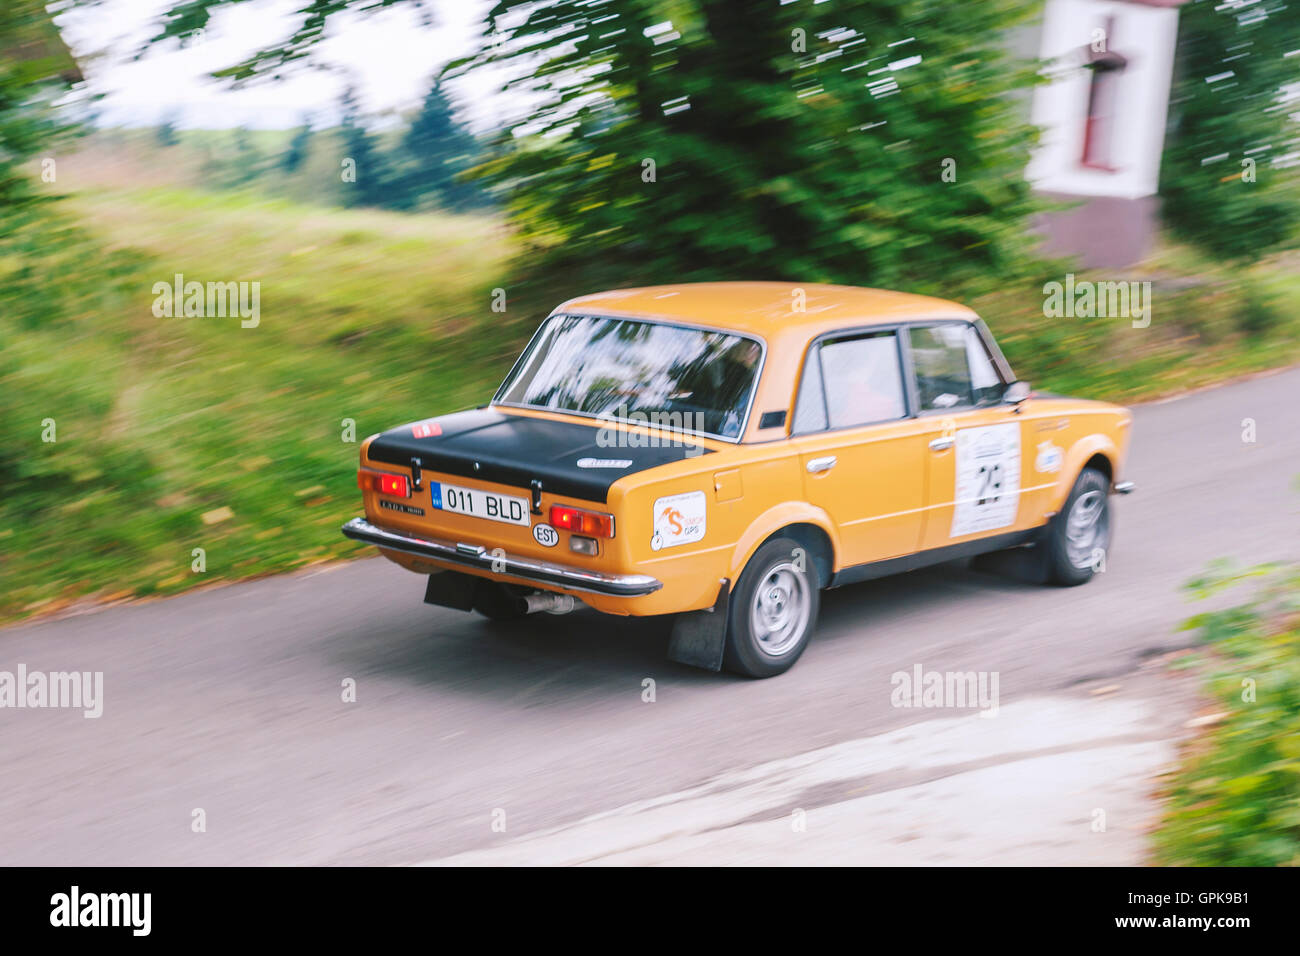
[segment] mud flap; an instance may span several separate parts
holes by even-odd
[[[724,655],[729,611],[730,581],[724,577],[720,583],[718,596],[712,608],[680,614],[675,620],[672,628],[667,655],[670,660],[690,666],[716,671],[721,669]]]
[[[1047,566],[1041,549],[1047,546],[1041,540],[1032,547],[1021,547],[976,555],[971,562],[971,568],[976,571],[1004,576],[1026,583],[1037,584],[1046,584],[1048,579]]]
[[[478,579],[473,576],[451,571],[429,574],[424,603],[470,612],[473,606],[473,599]]]

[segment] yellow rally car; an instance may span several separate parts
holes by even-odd
[[[777,283],[715,283],[622,290],[579,297],[560,306],[542,325],[489,405],[400,426],[365,440],[358,475],[366,516],[347,522],[342,532],[428,579],[425,601],[501,619],[573,608],[575,600],[615,615],[675,615],[668,655],[676,661],[762,678],[784,672],[802,654],[816,622],[820,590],[961,557],[1000,551],[1044,583],[1081,584],[1102,567],[1111,532],[1109,494],[1133,487],[1119,478],[1130,438],[1131,413],[1121,406],[1036,393],[1017,380],[978,315],[952,302],[891,291]]]

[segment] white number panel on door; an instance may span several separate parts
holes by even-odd
[[[1019,504],[1021,451],[1019,422],[957,430],[956,439],[955,488],[953,518],[950,534],[952,538],[993,530],[1012,525],[1015,521]]]

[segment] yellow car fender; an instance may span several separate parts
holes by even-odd
[[[1076,480],[1088,461],[1099,454],[1107,459],[1113,480],[1117,475],[1120,453],[1116,444],[1107,436],[1094,433],[1077,440],[1069,450],[1064,467],[1060,469],[1059,477],[1050,502],[1049,512],[1057,512],[1063,507]]]
[[[764,541],[783,528],[796,524],[812,525],[824,532],[831,544],[832,554],[828,556],[832,570],[837,569],[840,550],[840,539],[834,523],[824,510],[806,502],[788,501],[769,508],[751,523],[738,541],[733,551],[730,564],[730,577],[733,587],[747,563]]]

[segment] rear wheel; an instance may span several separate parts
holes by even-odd
[[[1085,468],[1080,474],[1062,510],[1051,521],[1041,547],[1048,580],[1064,586],[1073,586],[1087,582],[1103,567],[1111,538],[1111,523],[1109,507],[1109,479],[1097,469]]]
[[[769,541],[759,548],[746,566],[731,597],[724,663],[728,670],[752,678],[763,678],[777,675],[789,669],[801,655],[811,636],[819,611],[820,586],[815,565],[805,547],[794,539],[782,537]]]

